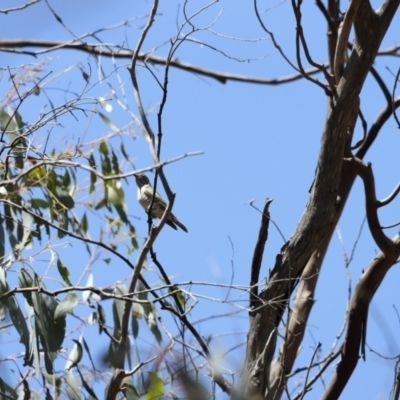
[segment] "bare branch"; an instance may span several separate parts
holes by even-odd
[[[254,250],[251,268],[250,289],[250,293],[249,306],[250,310],[256,307],[258,296],[258,286],[259,272],[261,268],[265,245],[268,238],[268,229],[270,218],[269,207],[273,200],[274,199],[266,198],[262,215],[257,242]]]
[[[397,235],[391,240],[395,247],[393,252],[381,253],[375,256],[356,286],[351,303],[348,318],[348,322],[345,340],[341,348],[341,359],[338,364],[333,376],[321,399],[326,400],[331,400],[338,399],[342,391],[356,366],[359,359],[359,350],[363,348],[366,332],[366,328],[369,305],[376,291],[379,287],[389,269],[393,266],[397,259],[400,249],[400,235]]]
[[[387,253],[391,253],[396,252],[394,242],[384,234],[380,226],[377,210],[380,205],[379,204],[376,198],[374,178],[370,162],[367,165],[360,160],[355,158],[345,159],[348,162],[355,168],[358,174],[362,179],[364,183],[366,203],[367,220],[372,235],[376,243],[382,252]]]
[[[395,188],[389,196],[382,200],[378,201],[377,202],[377,207],[381,207],[386,205],[390,203],[397,195],[400,191],[400,181]]]
[[[39,2],[41,0],[31,0],[30,2],[23,5],[12,8],[6,9],[0,9],[0,13],[8,14],[10,12],[18,11],[26,8],[30,6]]]
[[[268,85],[277,85],[285,83],[289,83],[304,78],[302,73],[272,79],[234,74],[204,68],[180,61],[177,59],[168,59],[164,57],[157,56],[153,54],[142,53],[138,55],[138,60],[148,63],[159,65],[166,65],[167,63],[172,67],[214,79],[223,84],[230,81]],[[19,39],[15,40],[0,40],[0,51],[11,51],[16,48],[33,47],[43,47],[47,49],[45,52],[49,52],[61,49],[74,49],[86,52],[86,53],[105,57],[128,59],[132,59],[132,51],[121,48],[114,44],[82,43],[77,43],[76,41],[66,42],[56,41]],[[309,76],[322,72],[319,68],[311,68],[303,72]],[[44,53],[42,52],[34,52],[30,51],[25,54],[36,56]],[[108,49],[115,47],[115,51]],[[326,63],[323,67],[327,67]]]

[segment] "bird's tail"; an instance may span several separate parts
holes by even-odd
[[[188,233],[188,231],[186,227],[173,215],[171,215],[172,220],[175,225],[176,225],[180,228],[187,233]]]

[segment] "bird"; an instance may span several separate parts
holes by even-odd
[[[154,191],[147,176],[143,174],[136,174],[135,176],[137,187],[137,197],[139,202],[145,210],[147,212],[148,212],[152,202]],[[156,192],[154,197],[153,206],[152,204],[151,214],[153,218],[161,218],[165,211],[167,204],[162,198],[160,194]],[[171,212],[166,222],[169,226],[176,230],[177,230],[177,226],[184,231],[188,232],[187,228],[178,220],[172,212]]]

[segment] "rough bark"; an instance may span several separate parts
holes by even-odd
[[[264,305],[251,312],[245,366],[247,379],[245,393],[246,399],[256,394],[268,399],[279,398],[278,393],[271,390],[270,376],[272,360],[275,352],[277,337],[277,329],[292,293],[295,281],[300,275],[314,253],[332,233],[336,223],[338,207],[342,207],[344,198],[338,200],[338,194],[348,131],[352,115],[358,104],[358,96],[378,51],[381,42],[399,5],[398,0],[387,0],[376,13],[372,10],[367,0],[360,1],[353,18],[356,36],[352,51],[329,104],[321,141],[320,151],[315,179],[306,208],[291,238],[283,247],[277,257],[275,265],[260,296]],[[283,376],[289,372],[283,370]]]

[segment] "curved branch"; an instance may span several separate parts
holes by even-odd
[[[37,40],[20,39],[14,40],[0,40],[0,51],[18,53],[14,48],[36,47],[45,48],[46,50],[41,52],[25,51],[19,52],[36,57],[38,55],[60,49],[73,49],[97,56],[108,57],[118,59],[131,59],[133,54],[132,50],[126,50],[114,44],[78,43],[75,41],[67,42],[59,41]],[[223,84],[232,81],[268,85],[275,85],[292,82],[304,78],[303,74],[300,73],[283,77],[272,79],[228,73],[200,67],[174,59],[169,60],[165,57],[157,56],[153,54],[139,53],[137,57],[140,61],[158,65],[166,65],[167,63],[172,67],[197,74],[214,79]],[[306,75],[312,75],[320,72],[320,69],[312,68],[304,71]],[[116,51],[104,47],[115,47]],[[326,63],[323,67],[327,67]]]
[[[261,224],[259,229],[259,233],[256,245],[254,250],[251,268],[250,291],[250,299],[249,303],[250,313],[257,307],[258,302],[258,288],[259,272],[261,267],[265,245],[268,238],[268,230],[270,218],[269,207],[273,200],[270,198],[266,198],[264,208],[262,213]]]
[[[296,22],[296,53],[297,63],[300,71],[304,76],[305,78],[323,89],[328,96],[331,94],[328,89],[327,86],[322,83],[316,79],[314,79],[306,75],[303,67],[301,57],[300,50],[302,46],[304,52],[307,60],[312,66],[321,70],[324,74],[326,79],[330,84],[331,78],[323,65],[316,63],[312,58],[309,51],[306,39],[305,39],[302,25],[301,0],[296,4],[296,0],[292,0],[292,8],[295,16]]]
[[[339,27],[336,47],[334,59],[334,72],[333,70],[337,85],[341,77],[346,59],[346,51],[349,37],[352,26],[355,19],[357,11],[359,7],[363,0],[352,0],[349,5],[349,7],[342,22]]]
[[[389,196],[382,200],[378,201],[377,202],[377,207],[381,207],[386,205],[393,201],[394,199],[400,191],[400,181],[395,188]]]
[[[366,201],[366,212],[369,228],[374,240],[382,252],[387,253],[391,253],[395,251],[395,246],[392,240],[385,235],[382,230],[379,221],[377,210],[380,205],[379,204],[376,197],[374,177],[370,163],[366,164],[359,159],[353,158],[345,159],[345,161],[350,163],[355,169],[364,182],[365,195]]]
[[[382,252],[375,257],[368,267],[355,288],[349,311],[349,316],[345,339],[341,349],[341,359],[337,366],[334,375],[328,385],[321,399],[324,400],[334,400],[338,399],[354,370],[359,359],[359,350],[363,348],[366,332],[366,327],[369,305],[376,291],[379,287],[389,269],[395,264],[400,250],[400,234],[391,239],[394,246],[394,251],[389,253]]]
[[[400,105],[400,97],[394,100],[394,106],[393,106],[391,101],[388,103],[378,116],[371,127],[365,140],[362,144],[358,150],[355,155],[358,158],[362,159],[365,155],[375,140],[380,131],[383,126],[389,119],[393,113],[393,107],[397,109]]]

